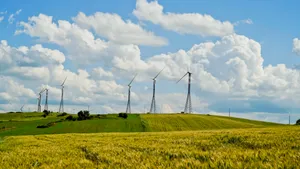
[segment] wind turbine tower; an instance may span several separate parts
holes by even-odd
[[[23,105],[20,109],[21,112],[23,112],[23,109],[25,105]]]
[[[39,93],[38,102],[38,108],[37,112],[41,112],[41,101],[42,93],[46,90],[44,89]]]
[[[64,111],[64,85],[67,79],[67,76],[61,85],[61,98],[59,110],[59,113],[63,113]]]
[[[156,83],[156,79],[165,68],[165,67],[152,79],[153,81],[153,93],[151,105],[150,109],[150,113],[156,113],[157,112],[156,109],[156,101],[155,97]]]
[[[131,113],[131,85],[135,78],[136,78],[137,74],[136,74],[128,85],[128,100],[127,104],[126,113]]]
[[[46,97],[45,102],[44,110],[48,111],[48,93],[49,89],[47,88],[45,89],[46,93]]]
[[[184,113],[192,113],[192,107],[191,96],[190,92],[191,88],[191,74],[193,74],[189,71],[187,71],[187,72],[181,79],[177,81],[177,83],[181,81],[187,74],[188,76],[188,91],[187,95],[186,102],[184,110]]]

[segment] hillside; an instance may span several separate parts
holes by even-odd
[[[147,127],[147,131],[178,131],[199,130],[218,129],[241,128],[246,128],[276,126],[280,124],[258,121],[244,119],[228,117],[218,116],[205,115],[189,114],[172,114],[168,115],[164,114],[144,114],[140,116]]]
[[[29,136],[16,136],[6,137],[0,144],[0,168],[53,168],[57,169],[62,168],[188,168],[220,168],[298,168],[300,155],[300,128],[297,126],[283,126],[285,127],[237,129],[228,129],[204,131],[160,132],[132,133],[106,133],[84,134],[67,134],[51,135]]]
[[[0,114],[0,137],[16,135],[28,135],[49,134],[72,133],[87,133],[110,132],[138,132],[161,131],[180,131],[199,130],[218,129],[241,128],[252,128],[263,127],[278,126],[279,124],[256,121],[244,119],[215,116],[188,114],[130,114],[127,119],[120,118],[115,114],[104,115],[99,119],[80,121],[64,121],[66,116],[60,118],[56,112],[46,118],[42,117],[42,113],[9,113],[7,114]],[[55,125],[48,128],[37,128],[37,126],[46,124],[51,122],[55,122]]]

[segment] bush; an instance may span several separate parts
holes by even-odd
[[[68,116],[67,116],[66,120],[71,121],[75,121],[77,119],[71,115],[70,115]]]
[[[53,122],[51,122],[45,125],[42,125],[36,127],[38,128],[48,128],[55,125],[57,123]]]
[[[44,119],[46,117],[50,114],[50,111],[46,110],[44,110],[43,113],[44,113],[43,115]]]
[[[300,125],[300,120],[299,118],[296,122],[296,125]]]
[[[90,116],[89,111],[81,111],[79,112],[78,113],[78,120],[85,120],[90,119]]]
[[[181,112],[181,114],[184,114],[186,112]]]
[[[118,117],[120,117],[126,119],[127,119],[128,116],[127,113],[119,113]]]

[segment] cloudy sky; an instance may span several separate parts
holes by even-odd
[[[49,108],[53,111],[58,111],[60,98],[60,85],[67,76],[65,91],[65,111],[76,112],[89,106],[92,113],[109,113],[125,111],[127,98],[127,85],[133,76],[139,73],[132,86],[132,112],[149,112],[152,93],[152,78],[165,66],[164,70],[157,80],[157,106],[159,112],[181,112],[184,107],[187,89],[187,78],[178,84],[174,83],[183,76],[189,67],[192,73],[192,96],[193,112],[226,115],[230,107],[233,116],[277,122],[288,123],[288,115],[290,111],[293,123],[300,117],[300,59],[300,45],[299,2],[295,1],[243,1],[177,0],[112,0],[108,1],[88,0],[61,1],[57,0],[31,1],[12,0],[0,2],[0,112],[18,111],[23,104],[25,111],[33,111],[37,109],[38,92],[49,85]],[[42,105],[45,100],[43,94]]]

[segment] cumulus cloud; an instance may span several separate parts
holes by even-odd
[[[15,13],[10,15],[8,19],[9,24],[11,24],[15,21],[15,17],[18,15],[22,12],[22,9],[19,9],[19,10],[15,12]]]
[[[156,36],[153,32],[146,31],[139,25],[133,23],[129,20],[125,21],[119,16],[120,15],[107,13],[97,12],[93,15],[87,16],[84,13],[80,12],[77,16],[73,18],[76,24],[77,24],[81,27],[88,29],[92,29],[99,35],[106,38],[110,41],[117,43],[126,44],[146,45],[149,46],[161,46],[167,44],[167,40],[164,38]]]
[[[298,38],[294,38],[293,41],[293,52],[299,55],[300,55],[300,40]]]
[[[11,75],[24,70],[28,76],[38,76],[31,72],[26,72],[26,68],[17,68],[18,64],[22,67],[30,66],[39,68],[44,67],[39,64],[30,62],[38,59],[49,71],[49,75],[40,77],[51,79],[50,84],[59,94],[59,86],[66,76],[68,77],[66,84],[66,100],[75,104],[105,104],[106,108],[101,107],[102,110],[113,111],[124,111],[127,97],[127,86],[118,84],[128,80],[138,71],[139,75],[136,80],[137,86],[141,83],[149,83],[152,77],[164,67],[166,67],[159,78],[174,81],[186,73],[188,66],[192,72],[192,90],[194,94],[193,103],[195,112],[207,112],[214,102],[221,101],[228,98],[237,100],[242,99],[249,100],[253,99],[270,100],[274,105],[283,103],[287,106],[292,103],[298,106],[300,93],[299,89],[300,75],[298,70],[288,68],[283,64],[263,66],[264,60],[261,53],[261,45],[253,39],[232,32],[213,42],[205,42],[193,45],[189,50],[179,50],[173,53],[163,53],[145,59],[141,58],[142,53],[138,45],[129,43],[125,44],[116,42],[112,39],[107,41],[96,37],[91,30],[86,29],[83,25],[79,26],[75,18],[75,23],[62,20],[54,22],[51,16],[42,14],[28,18],[28,22],[21,22],[20,27],[16,34],[24,33],[36,38],[45,43],[53,43],[64,49],[65,53],[44,48],[38,45],[31,47],[8,47],[7,42],[3,40],[0,50],[0,56],[4,67],[10,64]],[[174,94],[160,94],[160,104],[168,105],[174,111],[182,111],[185,102],[181,98],[185,98],[185,93]],[[133,89],[132,97],[133,103],[137,101],[150,104],[151,92],[137,89],[136,94]],[[86,66],[81,66],[75,71],[66,70],[63,65],[65,60],[62,54],[74,64],[82,64],[89,65],[89,70],[85,70]],[[135,105],[137,110],[143,111],[145,105]],[[87,25],[96,32],[97,25]],[[149,3],[155,7],[159,4],[155,1]],[[129,22],[119,20],[126,27]],[[97,20],[95,15],[85,17]],[[11,56],[17,60],[21,62],[13,62]],[[13,51],[14,55],[5,54]],[[166,82],[161,82],[161,85],[166,85]],[[55,99],[59,101],[58,93]],[[30,57],[37,57],[37,59],[30,59]],[[30,88],[37,87],[33,84]]]
[[[35,98],[35,96],[36,96],[32,90],[25,87],[24,85],[20,84],[12,79],[8,77],[8,78],[6,77],[1,80],[1,81],[5,81],[5,83],[1,83],[0,86],[0,100],[4,100],[3,99],[9,102],[12,101],[17,101],[26,98],[26,99],[31,98]]]
[[[209,15],[204,15],[197,13],[185,13],[181,14],[168,12],[166,14],[163,10],[163,6],[159,4],[157,0],[148,2],[147,0],[137,0],[136,4],[136,8],[133,13],[139,20],[148,21],[161,26],[166,29],[183,34],[191,34],[205,36],[222,36],[234,33],[234,26],[228,21],[220,21],[216,19]]]
[[[4,16],[0,16],[0,23],[4,20]]]

